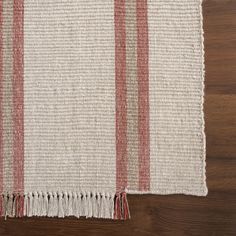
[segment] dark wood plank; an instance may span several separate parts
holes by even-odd
[[[206,122],[207,146],[207,181],[209,189],[209,195],[205,198],[179,195],[163,196],[152,195],[134,196],[129,196],[129,201],[132,212],[132,219],[128,221],[92,220],[77,219],[73,218],[61,219],[32,218],[0,220],[0,236],[26,236],[28,235],[39,236],[91,235],[104,235],[102,236],[110,235],[114,236],[119,235],[135,236],[142,235],[176,235],[217,236],[236,235],[236,0],[205,0],[203,4],[204,6],[204,28],[205,32],[206,84],[205,114]]]

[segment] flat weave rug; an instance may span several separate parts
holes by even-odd
[[[127,194],[182,194],[203,196],[207,194],[205,171],[205,142],[203,104],[204,100],[204,56],[201,0],[0,0],[0,215],[7,217],[40,216],[58,217],[79,216],[119,219],[126,219],[130,217],[127,199]]]

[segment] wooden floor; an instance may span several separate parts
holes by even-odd
[[[0,220],[0,236],[57,236],[76,235],[81,236],[86,235],[91,236],[95,235],[112,236],[125,235],[129,236],[152,235],[176,236],[180,235],[219,236],[236,235],[236,0],[205,0],[203,4],[204,8],[204,16],[206,72],[206,87],[205,108],[207,143],[207,181],[209,189],[209,195],[205,198],[178,195],[164,196],[151,195],[139,196],[129,196],[130,208],[132,212],[132,219],[126,222],[120,221],[98,220],[78,220],[74,218],[60,219],[34,218]]]

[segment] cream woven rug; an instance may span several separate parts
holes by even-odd
[[[126,193],[183,194],[203,196],[207,194],[205,175],[205,144],[203,106],[204,74],[204,57],[201,0],[0,0],[0,7],[0,194],[0,215],[5,216],[78,216],[123,219],[129,218],[129,212]]]

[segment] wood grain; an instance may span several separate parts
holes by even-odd
[[[115,236],[118,235],[136,236],[143,235],[156,235],[165,236],[172,235],[176,236],[181,235],[218,236],[236,235],[236,0],[205,0],[203,4],[204,15],[206,74],[206,86],[205,109],[207,144],[207,181],[209,189],[209,193],[207,197],[195,197],[179,195],[161,196],[153,195],[133,196],[129,196],[129,201],[132,212],[132,219],[128,221],[88,220],[71,218],[61,219],[33,218],[0,220],[0,236],[40,236],[91,235]]]

